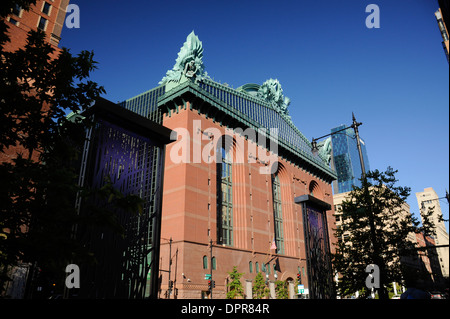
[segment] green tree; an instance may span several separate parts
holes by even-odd
[[[370,290],[366,289],[366,279],[368,275],[365,267],[372,264],[378,265],[380,272],[380,287],[378,291],[379,299],[388,299],[387,285],[392,282],[403,282],[405,269],[400,262],[402,258],[416,254],[417,250],[412,241],[408,240],[408,235],[420,232],[432,233],[432,225],[429,218],[430,213],[423,216],[423,222],[420,228],[418,219],[405,210],[406,200],[410,194],[410,188],[397,186],[396,171],[389,167],[384,173],[377,170],[367,173],[367,179],[362,178],[362,187],[354,187],[342,204],[338,212],[342,214],[342,224],[336,231],[336,238],[347,238],[338,243],[336,252],[333,256],[333,264],[335,269],[340,275],[338,288],[341,295],[348,295],[361,290],[369,294]]]
[[[288,283],[284,281],[276,281],[275,284],[275,290],[276,298],[279,299],[288,299]]]
[[[231,281],[227,284],[228,290],[226,297],[228,299],[235,299],[239,297],[244,297],[244,293],[242,284],[240,280],[241,276],[242,277],[243,273],[239,273],[236,266],[234,266],[232,271],[228,273]]]
[[[27,45],[14,52],[4,51],[4,44],[9,41],[8,28],[3,18],[11,12],[11,8],[17,4],[26,9],[37,1],[9,0],[2,2],[0,13],[0,124],[0,152],[5,152],[10,147],[20,146],[10,162],[0,163],[0,277],[0,297],[5,282],[9,280],[8,271],[20,262],[29,263],[43,269],[48,282],[64,282],[64,268],[73,258],[94,262],[94,257],[72,236],[73,225],[82,223],[99,224],[111,227],[120,233],[124,230],[115,220],[115,207],[125,208],[138,212],[141,203],[136,196],[123,196],[106,181],[104,187],[98,190],[81,190],[77,184],[77,170],[74,164],[79,158],[85,135],[85,129],[92,124],[85,120],[69,122],[65,115],[69,112],[81,111],[89,107],[95,99],[105,92],[103,87],[90,80],[90,73],[97,68],[93,57],[93,52],[83,51],[74,57],[66,48],[59,53],[45,40],[45,34],[40,30],[28,32]],[[77,194],[85,197],[94,195],[104,199],[105,206],[93,209],[88,219],[80,220],[74,205]]]
[[[252,289],[253,297],[255,299],[261,299],[266,298],[269,294],[269,290],[267,286],[266,285],[263,274],[259,271],[257,275],[256,275]]]

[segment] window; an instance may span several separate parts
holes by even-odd
[[[42,17],[41,16],[39,22],[38,27],[39,29],[45,31],[46,26],[47,22],[47,19],[46,19]]]
[[[249,273],[253,273],[253,265],[251,260],[249,263]]]
[[[273,175],[272,180],[272,188],[273,202],[274,224],[274,233],[276,248],[276,254],[284,254],[284,247],[283,224],[282,214],[281,195],[281,189],[278,175]]]
[[[203,269],[208,269],[208,260],[207,256],[203,256]]]
[[[16,26],[18,26],[19,22],[16,20],[10,17],[9,18],[9,22]]]
[[[22,9],[21,6],[16,4],[13,8],[12,11],[13,14],[19,17],[20,17],[21,9]]]
[[[233,244],[233,216],[232,193],[232,169],[231,150],[225,150],[225,139],[223,139],[222,147],[220,146],[217,153],[219,157],[217,163],[217,222],[218,228],[217,237],[217,243],[232,246]]]
[[[45,2],[44,3],[43,7],[42,12],[47,15],[51,15],[48,13],[50,13],[51,5],[49,3]]]
[[[216,270],[216,257],[212,257],[212,269],[215,270]]]
[[[209,269],[208,266],[208,258],[205,254],[205,256],[203,256],[203,269]],[[212,257],[211,263],[213,271],[214,270],[216,270],[216,257]]]

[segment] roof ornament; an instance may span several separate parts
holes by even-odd
[[[284,97],[283,92],[281,85],[277,79],[269,79],[262,84],[259,88],[257,94],[258,97],[263,99],[270,103],[275,110],[285,115],[289,116],[288,107],[290,104],[290,100],[288,97]]]
[[[204,78],[209,78],[207,74],[204,70],[204,65],[202,60],[203,56],[203,50],[202,43],[193,31],[187,36],[186,40],[180,50],[175,64],[172,69],[167,71],[165,76],[158,84],[167,84],[171,82],[176,85],[188,79],[197,82]]]
[[[319,150],[319,156],[323,158],[326,162],[328,164],[330,163],[332,155],[332,142],[331,137],[328,137],[326,140],[322,141],[318,144]]]

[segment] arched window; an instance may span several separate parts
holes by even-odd
[[[208,269],[208,260],[207,256],[203,256],[203,269]]]
[[[249,273],[253,273],[253,264],[251,260],[249,263]]]
[[[217,226],[218,230],[217,235],[217,243],[222,244],[229,246],[233,246],[233,214],[232,181],[232,158],[231,145],[226,145],[225,141],[227,137],[226,136],[222,138],[222,142],[218,148],[217,152],[218,156],[217,167]]]
[[[274,225],[274,233],[276,249],[276,254],[284,254],[284,247],[283,224],[282,212],[281,193],[281,188],[279,178],[277,174],[272,176],[272,189],[273,203]]]
[[[259,264],[257,261],[255,264],[255,270],[257,274],[259,271]]]
[[[216,270],[216,257],[212,257],[212,269],[215,270]]]

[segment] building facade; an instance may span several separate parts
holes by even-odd
[[[439,4],[440,8],[435,12],[435,15],[437,22],[442,38],[442,46],[448,62],[449,62],[449,35],[447,25],[449,19],[450,11],[450,6],[448,2],[449,1],[439,0]]]
[[[285,284],[291,298],[297,298],[296,281],[298,273],[307,293],[302,297],[319,298],[333,298],[329,257],[334,239],[331,229],[334,225],[331,182],[337,177],[325,160],[312,154],[310,143],[292,123],[287,108],[290,102],[283,94],[279,81],[271,79],[262,84],[247,84],[235,89],[211,80],[204,71],[202,59],[204,47],[192,31],[181,49],[173,69],[168,71],[158,87],[121,103],[125,107],[161,123],[175,132],[173,136],[174,142],[167,146],[164,175],[160,261],[160,298],[226,298],[230,274],[234,266],[243,275],[241,281],[244,288],[244,298],[252,298],[252,286],[257,273],[263,273],[272,298],[275,298],[275,284],[281,282]],[[319,271],[326,278],[319,283],[316,279]],[[210,291],[207,280],[213,280],[216,286]],[[324,238],[320,247],[312,238]]]
[[[10,15],[6,18],[9,28],[9,33],[11,41],[5,45],[5,50],[10,51],[14,51],[25,46],[27,37],[27,33],[31,30],[39,29],[45,32],[46,36],[46,40],[56,48],[57,48],[61,38],[61,34],[65,19],[66,9],[70,0],[37,0],[35,5],[32,5],[28,11],[23,10],[18,4],[13,9]]]
[[[337,180],[333,182],[334,194],[344,193],[351,191],[353,186],[361,187],[361,183],[360,179],[362,175],[362,171],[354,129],[350,128],[342,132],[336,133],[346,127],[342,125],[331,130],[331,133],[335,133],[331,137],[332,150],[331,165],[336,171],[337,175]],[[360,143],[366,172],[368,172],[370,169],[366,146],[365,142],[360,137]]]
[[[410,255],[404,256],[395,255],[391,262],[399,263],[403,269],[413,270],[416,273],[427,278],[428,279],[431,275],[431,268],[423,266],[422,261],[419,254],[414,253]],[[342,208],[342,202],[350,200],[350,192],[346,192],[344,193],[340,193],[333,196],[334,209],[336,213],[336,229],[340,229],[345,223],[349,223],[349,220],[344,219]],[[411,243],[413,247],[418,248],[425,247],[420,244],[426,245],[423,239],[419,244],[418,239],[421,238],[411,231],[403,240]],[[410,207],[405,201],[398,212],[398,220],[402,220],[411,215],[410,211]],[[350,232],[343,232],[341,237],[337,238],[337,242],[351,245],[351,236]],[[395,295],[402,293],[396,288],[400,288],[399,283],[393,282],[391,285]],[[395,226],[385,223],[383,227],[383,231],[392,232]],[[430,265],[428,255],[425,254],[423,258],[424,262],[426,262],[428,266]],[[355,292],[356,297],[358,297],[359,293]],[[431,244],[431,242],[427,242],[427,244]],[[368,233],[369,229],[367,229]]]
[[[430,210],[433,210],[431,221],[434,223],[435,227],[436,236],[434,236],[434,239],[441,269],[443,276],[449,278],[449,237],[444,221],[440,218],[442,217],[442,213],[439,201],[439,197],[432,187],[428,188],[425,188],[423,192],[417,192],[416,196],[421,214]]]
[[[53,59],[59,54],[60,50],[58,47],[65,18],[67,5],[69,4],[69,0],[55,0],[51,1],[37,0],[35,5],[30,6],[30,10],[26,11],[19,5],[15,5],[10,14],[5,19],[8,30],[8,34],[10,41],[4,43],[2,50],[9,52],[13,52],[18,50],[24,48],[27,43],[27,36],[29,31],[40,29],[45,33],[45,40],[52,45],[55,50],[52,56]],[[21,144],[10,147],[0,154],[0,162],[12,162],[16,157],[18,153],[28,154]],[[39,155],[36,151],[33,156],[33,160],[38,160]]]
[[[427,287],[429,287],[428,291],[429,290],[439,290],[445,287],[445,280],[443,277],[438,255],[435,241],[433,237],[426,235],[422,233],[417,233],[416,237],[418,249],[418,269],[422,274],[426,274],[429,276],[423,276],[422,279]]]
[[[80,288],[74,291],[79,298],[97,299],[110,298],[135,299],[156,298],[158,289],[158,272],[163,180],[165,145],[170,142],[170,130],[154,122],[105,99],[99,98],[92,107],[81,114],[93,121],[94,125],[87,130],[80,163],[79,185],[88,189],[101,189],[105,184],[107,179],[123,195],[137,195],[143,200],[141,213],[126,211],[117,207],[111,208],[124,232],[123,236],[106,227],[78,226],[75,233],[79,241],[93,253],[97,260],[96,264],[80,265]],[[86,200],[77,196],[76,207],[81,217],[92,214],[92,206],[107,206],[106,200],[98,196]],[[69,118],[80,116],[74,113]],[[65,290],[67,294],[73,292]]]

